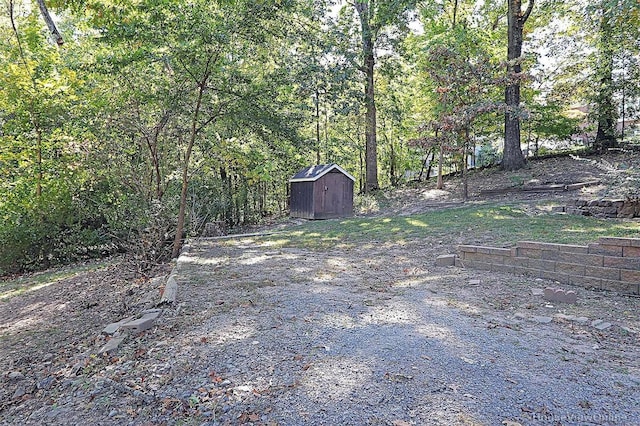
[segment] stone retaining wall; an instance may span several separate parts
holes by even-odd
[[[466,245],[458,246],[459,256],[455,265],[471,268],[528,275],[557,281],[561,283],[613,291],[630,294],[640,294],[640,239],[604,237],[597,242],[586,246],[533,242],[526,241],[517,243],[514,248],[498,248]]]
[[[609,218],[629,218],[640,217],[640,200],[636,199],[616,200],[589,200],[577,199],[565,207],[561,207],[561,211],[571,214]]]

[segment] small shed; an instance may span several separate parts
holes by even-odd
[[[355,178],[337,164],[324,164],[311,166],[301,170],[290,179],[290,216],[309,219],[323,219],[353,216],[353,193]]]

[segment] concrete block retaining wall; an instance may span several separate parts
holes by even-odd
[[[640,294],[640,239],[604,237],[597,242],[585,246],[534,242],[518,242],[514,248],[500,248],[466,245],[458,246],[460,266],[478,269],[527,275],[557,281],[561,283],[613,291],[630,294]]]

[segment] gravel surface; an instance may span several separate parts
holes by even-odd
[[[160,290],[119,264],[93,269],[0,300],[0,425],[391,425],[640,425],[640,323],[638,298],[563,286],[539,279],[435,265],[436,255],[452,252],[463,236],[453,235],[442,241],[408,241],[400,245],[374,242],[353,248],[338,244],[329,251],[269,245],[258,237],[195,241],[177,263],[179,287],[177,305],[165,308],[154,327],[141,333],[129,334],[114,353],[97,355],[107,338],[99,333],[105,325],[155,306]],[[538,293],[547,286],[570,288],[579,293],[576,305],[549,304]],[[422,197],[423,206],[400,198],[391,201],[394,215],[432,208],[432,201]]]
[[[180,258],[178,306],[164,311],[155,328],[128,338],[112,356],[95,356],[97,350],[105,341],[94,336],[77,355],[89,354],[77,368],[49,368],[48,376],[14,362],[1,379],[9,397],[0,411],[0,424],[231,425],[496,425],[504,423],[510,425],[631,425],[640,423],[640,387],[638,299],[579,289],[578,304],[551,306],[535,293],[550,282],[521,277],[434,266],[433,258],[443,247],[411,243],[395,246],[367,245],[321,252],[294,248],[275,248],[247,238],[197,242]],[[613,324],[603,331],[590,324],[597,318]]]
[[[416,257],[410,247],[366,247],[322,253],[293,249],[276,250],[240,242],[225,245],[206,243],[196,247],[183,260],[180,273],[190,281],[183,289],[191,294],[214,291],[219,299],[218,312],[190,331],[188,340],[199,342],[181,353],[199,360],[196,370],[215,369],[233,391],[223,402],[217,421],[233,423],[244,416],[265,424],[353,424],[499,424],[504,421],[540,424],[640,424],[640,411],[637,405],[640,385],[637,336],[625,325],[637,327],[638,323],[620,322],[606,334],[597,332],[590,324],[576,325],[559,315],[546,325],[543,319],[559,311],[532,295],[530,281],[501,275],[476,276],[474,272],[450,268],[424,268],[432,263],[424,253]],[[482,301],[483,287],[467,284],[475,279],[500,281],[487,286],[486,304],[471,301],[475,294]],[[515,300],[506,303],[497,288],[509,286]],[[637,308],[636,299],[619,298],[626,308]],[[574,311],[598,316],[586,306],[574,306]],[[194,315],[207,308],[193,306]]]

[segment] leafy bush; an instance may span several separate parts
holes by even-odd
[[[35,197],[24,188],[19,188],[6,196],[5,201],[0,207],[1,220],[0,225],[0,274],[13,273],[44,268],[53,265],[99,256],[109,249],[108,240],[103,232],[103,220],[88,216],[73,199],[69,191],[59,186],[55,191],[44,191],[40,197]]]
[[[501,160],[500,154],[497,148],[490,143],[484,143],[478,151],[476,159],[476,167],[478,168],[487,167],[499,164]]]

